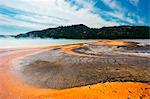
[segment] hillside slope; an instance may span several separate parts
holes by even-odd
[[[32,31],[24,34],[20,34],[15,36],[17,38],[22,38],[26,37],[37,38],[35,37],[44,38],[59,38],[76,39],[149,39],[150,37],[150,27],[146,26],[121,26],[107,27],[103,27],[98,29],[90,28],[82,24],[78,24],[80,25],[64,26],[63,26],[55,28],[50,28],[42,30],[36,31]]]

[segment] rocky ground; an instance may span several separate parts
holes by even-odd
[[[62,89],[64,89],[83,86],[97,84],[97,83],[112,82],[140,82],[150,84],[150,50],[150,46],[142,46],[138,45],[138,43],[131,42],[113,41],[99,41],[99,42],[79,44],[76,44],[64,46],[58,46],[50,49],[44,52],[26,57],[15,64],[16,65],[12,68],[15,73],[16,73],[18,78],[22,80],[24,82],[30,85],[41,88]]]

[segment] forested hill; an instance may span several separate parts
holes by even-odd
[[[34,38],[38,37],[41,38],[59,38],[76,39],[149,39],[150,37],[150,27],[146,26],[121,26],[107,27],[103,27],[98,29],[90,28],[82,24],[78,24],[80,25],[64,26],[63,26],[55,28],[50,28],[43,30],[29,32],[24,34],[20,34],[15,36],[17,38],[23,38],[27,37]]]

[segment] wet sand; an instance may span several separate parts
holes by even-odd
[[[0,66],[1,70],[0,71],[0,77],[2,78],[2,82],[0,82],[0,96],[6,99],[11,97],[15,97],[19,96],[24,97],[29,97],[33,98],[38,97],[42,99],[43,97],[58,98],[64,98],[68,97],[73,98],[101,98],[106,99],[112,97],[119,97],[123,99],[131,98],[137,98],[137,99],[142,97],[149,98],[150,94],[150,73],[149,75],[150,69],[150,64],[149,58],[146,53],[145,56],[129,55],[125,55],[122,53],[136,53],[131,48],[131,47],[135,49],[140,48],[133,43],[126,43],[118,41],[112,42],[114,41],[108,41],[102,42],[103,41],[99,42],[82,44],[76,44],[64,46],[60,46],[48,48],[36,48],[32,49],[20,50],[0,56],[1,61]],[[148,50],[150,49],[144,48]]]

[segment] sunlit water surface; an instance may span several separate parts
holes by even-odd
[[[41,38],[32,39],[31,38],[25,39],[27,38],[23,39],[8,38],[0,38],[0,47],[14,47],[18,46],[16,47],[31,46],[43,46],[47,45],[51,46],[56,45],[71,44],[76,43],[89,42],[94,41],[96,40],[80,40],[66,39],[49,39],[51,38],[47,39],[39,39]]]
[[[17,39],[13,38],[0,38],[0,47],[17,47],[32,46],[44,46],[48,45],[50,46],[57,45],[70,44],[79,43],[86,42],[97,41],[95,40],[87,40],[71,39],[55,39],[47,38],[49,39],[34,38],[36,39],[28,38]],[[136,39],[138,40],[134,39],[123,39],[124,41],[137,42],[138,42],[142,45],[150,45],[150,40],[148,39]]]

